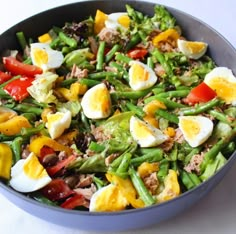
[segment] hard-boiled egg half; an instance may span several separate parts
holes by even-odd
[[[89,210],[92,211],[102,212],[117,211],[124,210],[129,203],[126,198],[122,195],[121,191],[120,191],[118,186],[114,184],[110,184],[108,185],[103,187],[94,193],[90,201],[90,203]]]
[[[85,115],[87,117],[91,119],[100,119],[107,118],[111,113],[111,107],[112,107],[110,95],[109,91],[104,83],[103,83],[96,85],[91,88],[86,92],[82,98],[81,103],[82,108]]]
[[[169,138],[160,130],[134,116],[132,116],[130,120],[130,132],[133,138],[140,146],[141,147],[153,147],[161,144]]]
[[[61,51],[53,50],[48,43],[32,43],[30,46],[30,54],[32,61],[33,64],[43,69],[43,71],[46,71],[60,67],[63,62],[64,58],[64,57]]]
[[[213,124],[212,120],[206,117],[202,116],[180,116],[179,119],[179,127],[185,139],[189,144],[192,147],[196,147],[200,145],[206,141],[211,135],[213,130]]]
[[[119,28],[126,29],[128,28],[130,23],[130,19],[127,13],[125,12],[115,12],[117,13],[112,13],[108,15],[107,14],[107,19],[105,21],[105,27],[111,29],[115,29],[115,30]]]
[[[157,77],[154,71],[145,64],[141,62],[137,61],[132,61],[128,64],[130,65],[129,72],[129,83],[130,87],[134,90],[143,90],[151,87],[156,83],[157,79]]]
[[[236,105],[236,78],[233,74],[231,70],[225,67],[216,67],[210,72],[205,76],[204,82],[212,89],[216,92],[217,96],[223,100],[228,104]]]
[[[11,173],[10,186],[16,190],[17,191],[25,193],[26,192],[32,192],[40,189],[47,185],[51,180],[47,172],[44,168],[40,163],[37,157],[34,153],[31,153],[26,159],[22,159],[18,161],[17,162],[11,169]]]
[[[62,135],[65,130],[70,127],[72,115],[70,111],[68,110],[64,111],[66,112],[61,112],[51,113],[47,114],[46,118],[47,118],[46,126],[48,129],[49,134],[53,140],[54,139],[57,138]]]
[[[177,43],[178,49],[185,55],[188,57],[192,59],[198,59],[203,56],[206,52],[208,45],[207,43],[198,41],[190,41],[179,39],[178,38]]]

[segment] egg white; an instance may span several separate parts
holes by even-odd
[[[232,105],[236,106],[236,78],[233,74],[231,70],[225,67],[216,67],[210,72],[205,76],[204,82],[216,92],[217,96],[223,100],[228,104],[232,104]]]
[[[82,98],[81,103],[82,108],[85,115],[87,117],[91,119],[100,119],[107,118],[111,113],[111,100],[109,91],[106,86],[106,85],[102,83],[97,85],[96,85],[91,88],[86,92]]]
[[[31,153],[26,159],[22,159],[18,161],[17,162],[11,169],[11,173],[10,186],[17,191],[24,193],[28,192],[32,192],[40,189],[47,185],[51,180],[50,176],[48,175],[46,171],[40,163],[37,157],[34,153]]]
[[[134,116],[132,116],[130,120],[130,132],[133,138],[140,146],[141,147],[153,147],[161,144],[168,139],[168,136],[167,136],[159,129],[152,126],[152,125],[145,122],[141,120]]]
[[[191,147],[196,147],[200,145],[206,141],[211,135],[213,130],[213,125],[214,127],[212,120],[206,117],[202,116],[180,116],[179,119],[179,127],[185,139]]]
[[[154,71],[149,67],[145,64],[141,62],[137,61],[132,61],[128,64],[130,65],[129,72],[129,83],[130,87],[134,90],[143,90],[151,87],[156,83],[157,79],[157,77]]]
[[[42,68],[43,71],[46,71],[60,67],[62,65],[64,58],[64,57],[61,51],[53,50],[48,43],[32,43],[30,46],[30,54],[32,61],[33,64],[41,68]]]
[[[46,126],[48,129],[49,134],[52,139],[58,138],[58,137],[62,135],[65,130],[70,127],[72,116],[71,111],[67,110],[64,112],[49,113],[47,116],[47,119]]]
[[[208,44],[204,42],[200,42],[196,41],[197,42],[192,41],[188,41],[180,39],[178,39],[177,42],[178,49],[185,55],[189,58],[193,59],[197,59],[196,60],[203,56],[206,52],[207,50]],[[201,44],[202,46],[203,47],[198,50],[195,50],[193,47],[192,49],[190,43],[194,45],[195,44]]]
[[[119,22],[120,17],[127,16],[129,15],[125,12],[115,12],[117,13],[112,13],[108,15],[107,16],[107,20],[105,22],[105,27],[111,29],[117,30],[119,28],[125,29],[126,27]]]
[[[94,193],[91,198],[90,203],[89,210],[93,212],[116,211],[123,210],[128,205],[128,201],[127,200],[122,194],[119,190],[118,186],[117,186],[113,184],[109,184],[101,188]]]

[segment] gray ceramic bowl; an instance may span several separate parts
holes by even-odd
[[[136,229],[149,225],[156,224],[162,221],[170,218],[182,212],[194,204],[202,198],[218,184],[229,170],[233,164],[236,158],[236,152],[230,158],[225,166],[220,170],[211,178],[197,187],[181,195],[177,198],[159,205],[155,205],[147,208],[111,213],[91,213],[83,211],[67,210],[55,207],[50,207],[28,198],[0,182],[0,190],[3,195],[13,203],[22,209],[31,214],[47,221],[72,228],[88,230],[104,231]],[[16,31],[24,31],[27,36],[34,38],[50,29],[53,25],[63,26],[66,21],[81,20],[91,15],[95,15],[96,10],[100,9],[107,13],[117,12],[125,10],[125,4],[129,3],[135,8],[147,14],[152,15],[155,3],[128,0],[126,1],[104,1],[99,0],[95,1],[86,1],[67,5],[59,7],[43,12],[21,22],[3,33],[0,37],[0,55],[6,48],[17,48],[17,43],[15,37]],[[172,8],[168,8],[172,14],[176,17],[178,23],[184,29],[183,33],[189,39],[206,41],[210,46],[209,53],[217,63],[217,65],[230,67],[236,75],[236,51],[221,35],[204,23],[189,15]]]

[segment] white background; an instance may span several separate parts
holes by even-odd
[[[177,217],[160,224],[141,230],[122,232],[128,234],[152,234],[156,233],[161,234],[187,234],[198,233],[231,234],[236,233],[236,184],[235,180],[236,176],[236,165],[235,163],[229,172],[218,186],[206,197],[190,209]],[[236,5],[236,1],[232,0],[226,0],[222,1],[216,0],[161,0],[155,2],[170,6],[189,13],[207,23],[214,28],[220,33],[236,48],[236,32],[235,27]],[[21,210],[11,203],[0,194],[0,229],[1,234],[67,234],[89,234],[89,232],[78,230],[74,230],[49,223],[33,216]],[[79,1],[67,0],[20,0],[8,0],[1,4],[0,23],[0,34],[18,22],[36,13],[61,5]]]

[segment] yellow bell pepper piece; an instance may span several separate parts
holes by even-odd
[[[170,169],[168,173],[168,174],[164,180],[164,188],[161,193],[157,195],[157,200],[158,202],[162,202],[167,201],[176,197],[180,194],[180,186],[178,180],[177,174],[175,170]]]
[[[53,40],[52,39],[49,33],[46,33],[38,37],[38,41],[41,43],[49,43]]]
[[[166,109],[166,108],[165,104],[157,100],[152,100],[152,101],[146,104],[143,108],[143,110],[147,115],[155,117],[153,116],[155,116],[155,112],[159,109]]]
[[[155,47],[160,48],[161,43],[169,42],[170,43],[175,42],[175,44],[177,40],[180,36],[178,32],[174,29],[167,29],[167,30],[162,32],[153,38],[152,42]]]
[[[6,135],[9,136],[15,135],[20,133],[22,128],[27,128],[31,127],[31,125],[28,120],[28,119],[23,116],[15,116],[5,122],[1,123],[0,124],[0,131],[1,133]]]
[[[137,199],[137,193],[132,183],[129,178],[125,179],[121,178],[113,174],[107,172],[106,177],[110,183],[112,183],[118,186],[119,189],[123,195],[131,205],[135,208],[141,208],[145,206],[143,201],[141,199]]]
[[[71,83],[70,89],[65,88],[61,87],[63,88],[57,88],[56,91],[60,93],[66,100],[70,101],[74,101],[78,100],[79,96],[79,95],[83,95],[87,90],[87,86],[83,84],[77,83],[73,83],[72,85]]]
[[[108,18],[107,14],[106,14],[103,12],[99,10],[96,11],[96,12],[94,24],[94,30],[95,34],[98,34],[105,26],[105,22]]]
[[[2,123],[8,120],[17,115],[16,113],[12,112],[3,112],[5,113],[0,113],[0,123]]]
[[[157,172],[159,168],[158,163],[153,163],[143,162],[138,168],[138,173],[141,178],[143,178],[153,173],[153,172]]]
[[[70,147],[66,146],[63,145],[54,140],[49,137],[45,136],[40,136],[34,139],[33,139],[29,146],[29,150],[34,153],[38,156],[40,156],[40,150],[41,150],[43,146],[47,146],[55,150],[56,151],[65,151],[68,155],[72,153],[72,149]]]
[[[167,127],[164,131],[164,133],[170,137],[174,137],[176,133],[174,128],[172,127]]]
[[[4,143],[0,143],[0,177],[6,179],[6,180],[10,179],[11,165],[12,167],[13,156],[11,148],[6,144]]]

